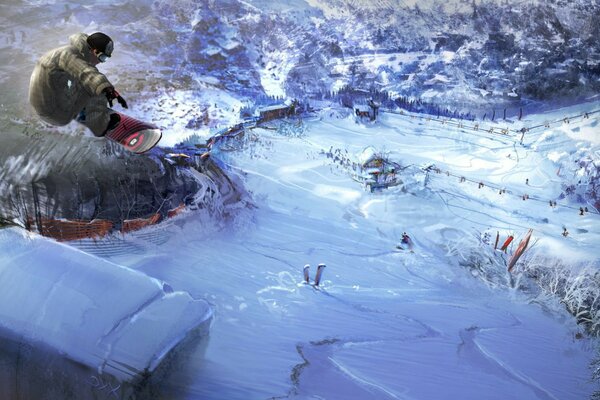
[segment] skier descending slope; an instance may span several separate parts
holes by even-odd
[[[413,242],[409,235],[405,232],[403,232],[401,242],[400,244],[396,246],[397,249],[402,250],[409,250],[413,253],[413,246],[414,248]]]

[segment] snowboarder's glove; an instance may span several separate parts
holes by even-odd
[[[105,89],[105,94],[108,100],[110,107],[114,106],[113,105],[113,100],[116,99],[120,105],[124,108],[128,108],[127,104],[123,97],[112,87],[108,87],[110,88]]]

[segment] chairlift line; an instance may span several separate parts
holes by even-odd
[[[507,136],[511,133],[522,135],[520,141],[522,143],[525,134],[541,128],[550,128],[552,125],[565,123],[569,123],[577,118],[588,119],[595,114],[600,113],[600,109],[581,113],[576,115],[568,116],[552,121],[547,121],[542,124],[516,129],[502,128],[500,127],[482,126],[478,121],[471,125],[464,124],[460,119],[457,123],[451,119],[437,118],[433,118],[428,114],[411,112],[409,113],[403,110],[398,111],[381,109],[380,111],[403,116],[408,116],[412,119],[417,118],[421,120],[425,119],[426,122],[434,121],[442,124],[456,127],[460,129],[472,130],[476,132],[481,131],[496,135]]]
[[[498,191],[499,195],[504,194],[508,194],[522,199],[535,201],[547,204],[548,200],[544,200],[536,196],[532,196],[526,193],[520,194],[518,192],[498,186],[494,184],[480,180],[476,180],[465,177],[465,176],[456,174],[447,170],[443,170],[438,168],[432,169],[428,168],[423,169],[427,172],[435,172],[437,176],[444,174],[449,177],[459,178],[459,183],[469,182],[470,183],[478,184],[480,189],[487,187],[496,191]],[[579,211],[581,207],[576,207],[561,203],[557,203],[557,207],[559,207]],[[593,207],[592,210],[588,210],[587,213],[597,214],[600,215],[600,212]]]

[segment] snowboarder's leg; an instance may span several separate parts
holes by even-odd
[[[118,122],[115,118],[111,118],[112,113],[118,117],[118,115],[114,111],[107,106],[107,101],[104,95],[92,97],[86,104],[83,113],[80,113],[77,117],[77,121],[81,123],[90,129],[94,135],[99,137],[104,136],[109,129],[114,128]]]

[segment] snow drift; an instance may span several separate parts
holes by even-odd
[[[4,338],[2,352],[6,352],[17,343],[25,344],[35,351],[58,354],[80,365],[79,370],[89,370],[89,375],[99,379],[138,384],[156,370],[178,344],[192,334],[202,334],[208,331],[213,312],[207,301],[193,299],[189,294],[173,290],[169,285],[138,272],[89,255],[38,236],[29,235],[16,228],[0,230],[0,250],[4,256],[0,267],[0,279],[3,283],[3,289],[0,293],[0,335]],[[10,390],[11,382],[6,382],[0,392]],[[88,387],[90,393],[95,388],[91,383]],[[18,356],[14,369],[19,369]],[[64,360],[50,364],[60,364]],[[3,379],[10,375],[2,374]],[[57,369],[51,368],[55,375]]]

